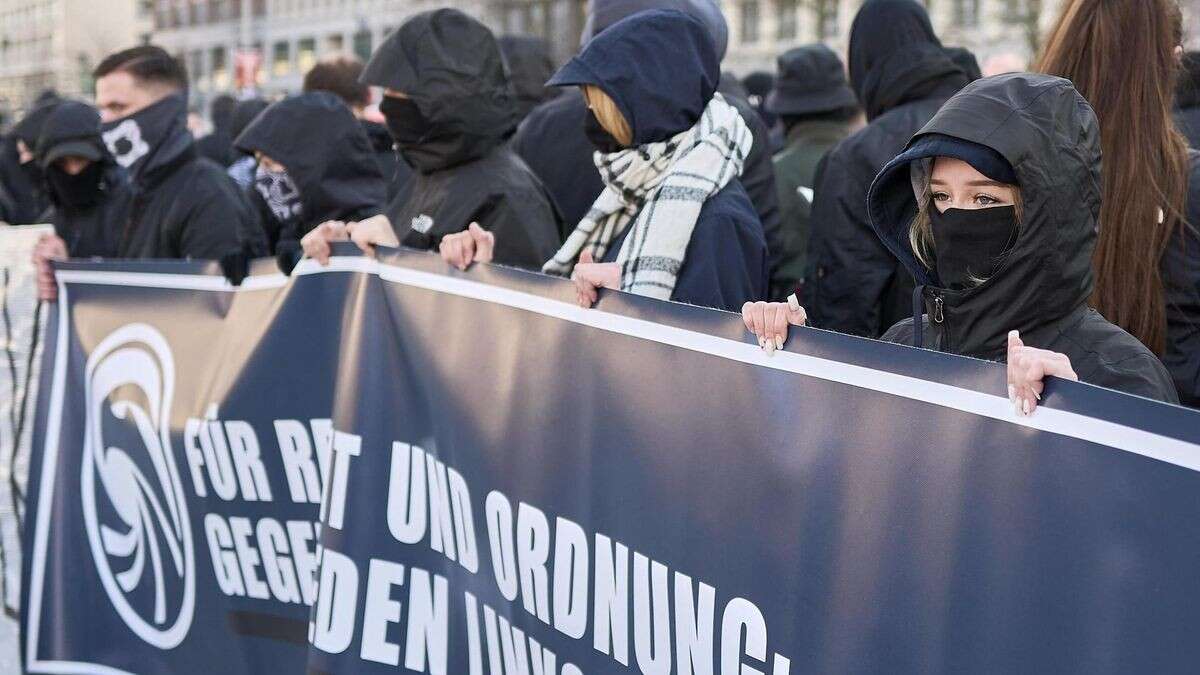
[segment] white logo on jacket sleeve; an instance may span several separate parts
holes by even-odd
[[[179,645],[189,631],[194,608],[195,574],[193,543],[186,500],[170,441],[170,421],[175,367],[170,349],[162,334],[145,324],[129,324],[113,332],[93,351],[86,364],[86,426],[81,475],[81,498],[86,529],[97,572],[114,608],[129,628],[145,642],[165,650]]]
[[[411,229],[421,234],[427,234],[434,224],[433,218],[425,214],[421,214],[411,219]]]
[[[144,156],[150,151],[150,147],[144,140],[139,126],[134,120],[128,119],[111,129],[103,133],[102,137],[111,154],[122,167],[128,168]]]

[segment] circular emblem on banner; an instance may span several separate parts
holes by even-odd
[[[185,495],[171,446],[170,419],[175,374],[172,354],[164,336],[151,326],[131,323],[113,332],[98,345],[87,361],[85,389],[86,427],[81,470],[81,502],[87,534],[98,574],[113,607],[129,628],[145,642],[165,650],[177,646],[186,636],[193,617],[195,593],[194,546]]]

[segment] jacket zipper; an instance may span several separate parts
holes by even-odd
[[[934,309],[932,319],[935,324],[942,324],[944,320],[944,299],[939,295],[934,294]]]

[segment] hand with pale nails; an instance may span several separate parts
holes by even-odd
[[[345,223],[338,221],[328,221],[321,224],[306,234],[301,240],[301,246],[305,256],[315,260],[323,267],[328,264],[331,253],[331,242],[348,240],[349,238]]]
[[[757,336],[760,345],[768,354],[772,354],[778,349],[782,349],[787,339],[789,326],[806,326],[807,316],[805,310],[800,304],[795,294],[789,296],[786,303],[748,302],[742,307],[742,317],[747,328]]]
[[[1077,381],[1078,377],[1073,369],[1069,358],[1064,354],[1025,346],[1021,340],[1018,331],[1013,330],[1008,333],[1007,366],[1007,381],[1009,398],[1014,407],[1014,412],[1019,416],[1029,416],[1035,411],[1044,389],[1044,377],[1054,376]]]
[[[439,251],[444,261],[464,272],[474,262],[487,263],[492,260],[495,244],[495,237],[493,233],[486,230],[476,223],[471,223],[466,230],[444,236],[439,245]]]
[[[68,254],[64,240],[54,234],[43,234],[39,238],[32,252],[32,260],[37,272],[37,290],[39,300],[50,302],[57,301],[57,285],[53,269],[51,265],[51,260],[60,260],[68,258]]]
[[[598,299],[598,288],[607,288],[616,290],[620,289],[621,266],[617,263],[596,263],[590,250],[584,250],[580,255],[571,277],[576,287],[577,295],[577,302],[581,307],[588,308],[592,307]]]

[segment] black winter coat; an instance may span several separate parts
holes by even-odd
[[[864,337],[878,337],[890,326],[909,314],[911,307],[912,278],[873,233],[867,213],[866,196],[875,175],[904,148],[909,139],[934,115],[945,101],[967,83],[968,78],[939,45],[923,44],[902,50],[876,67],[872,80],[876,86],[860,90],[870,123],[835,146],[818,166],[812,211],[808,261],[802,294],[811,323],[816,327]]]
[[[119,242],[123,227],[127,221],[132,202],[132,189],[127,175],[123,169],[110,162],[105,169],[101,184],[102,196],[96,204],[87,208],[74,208],[55,203],[49,213],[57,234],[64,242],[71,258],[119,257]]]
[[[372,146],[375,158],[387,187],[387,197],[389,201],[395,197],[412,176],[412,169],[400,157],[394,146],[394,140],[385,125],[361,119],[360,123]]]
[[[483,25],[456,10],[443,9],[416,15],[400,27],[372,56],[361,81],[407,93],[429,126],[420,142],[399,149],[414,173],[385,210],[402,245],[435,250],[443,236],[465,230],[473,221],[496,234],[495,262],[539,270],[560,246],[557,216],[546,189],[520,158],[508,148],[506,140],[517,123],[515,98],[495,39]]]
[[[1093,289],[1092,257],[1101,202],[1100,135],[1095,115],[1068,80],[1045,75],[1015,74],[979,80],[951,99],[915,137],[909,150],[887,165],[872,186],[869,198],[870,219],[880,241],[919,283],[912,304],[925,312],[916,324],[912,317],[891,328],[882,339],[984,359],[1004,361],[1008,332],[1017,329],[1026,345],[1067,354],[1081,381],[1158,400],[1176,402],[1176,392],[1165,367],[1142,343],[1086,306]],[[931,155],[918,144],[927,134],[940,134],[987,146],[1000,154],[1013,166],[1020,187],[1024,213],[1015,242],[993,275],[980,285],[961,291],[941,288],[935,273],[918,262],[908,241],[916,206],[911,165]]]
[[[272,105],[255,118],[235,141],[237,148],[249,154],[261,152],[283,166],[299,192],[302,214],[283,223],[270,211],[257,188],[252,185],[247,191],[259,214],[270,252],[276,255],[283,271],[290,271],[301,256],[300,239],[315,227],[329,220],[358,221],[381,213],[386,200],[386,184],[380,171],[373,145],[359,122],[339,98],[329,92],[315,91],[287,98]]]
[[[246,200],[221,166],[198,156],[192,139],[182,122],[133,178],[133,194],[128,220],[123,227],[118,244],[118,257],[126,258],[206,259],[218,260],[229,254],[244,250],[256,256],[267,253],[258,244],[262,239],[258,222]]]
[[[1167,325],[1167,345],[1162,360],[1174,379],[1181,402],[1192,407],[1200,407],[1200,152],[1190,151],[1189,156],[1190,171],[1187,207],[1187,223],[1175,232],[1164,253],[1160,268],[1164,284]]]
[[[583,127],[588,111],[581,94],[566,91],[563,95],[536,108],[525,118],[513,140],[514,149],[546,185],[562,217],[564,239],[582,219],[603,189],[603,184],[593,161],[594,147],[584,134]],[[754,142],[745,164],[740,180],[763,226],[770,250],[771,243],[779,238],[780,218],[769,131],[749,103],[742,99],[726,94],[726,101],[736,107],[754,136]]]

